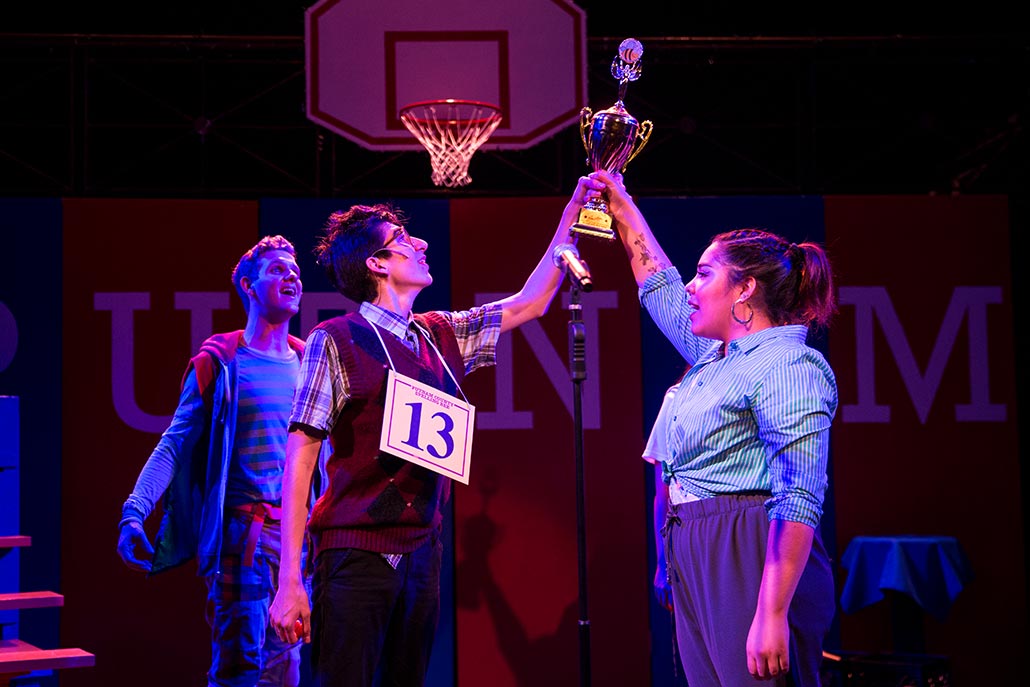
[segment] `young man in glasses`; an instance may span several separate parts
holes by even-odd
[[[313,673],[318,686],[370,687],[378,672],[382,685],[423,685],[439,616],[442,508],[450,497],[451,479],[380,448],[385,417],[411,417],[423,408],[422,399],[437,395],[458,406],[462,401],[461,381],[472,370],[494,364],[497,336],[545,313],[561,282],[562,273],[553,262],[554,250],[564,241],[584,202],[601,189],[599,183],[583,176],[547,248],[520,291],[504,299],[465,311],[412,314],[416,296],[433,282],[426,256],[428,243],[408,233],[401,217],[390,205],[358,206],[331,215],[315,253],[338,291],[360,304],[358,311],[320,323],[310,334],[291,415],[284,486],[283,551],[279,590],[272,607],[273,624],[283,641],[311,640]],[[334,450],[328,464],[329,488],[313,507],[308,525],[316,555],[312,611],[304,591],[299,555],[308,517],[307,491],[321,441],[329,436]],[[435,423],[433,457],[454,451],[454,421],[443,410],[424,420]],[[420,401],[388,407],[387,381],[395,374],[424,388]],[[417,427],[404,443],[419,449]]]

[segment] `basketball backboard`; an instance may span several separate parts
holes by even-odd
[[[400,118],[400,109],[411,103],[430,100],[461,99],[496,104],[501,110],[501,123],[484,147],[496,149],[526,149],[579,121],[580,110],[587,104],[585,12],[569,0],[521,0],[511,3],[476,0],[322,0],[307,10],[305,25],[307,73],[307,117],[313,121],[370,150],[420,150],[421,143],[407,131]]]

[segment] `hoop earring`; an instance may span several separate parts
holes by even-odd
[[[738,300],[731,305],[731,315],[736,322],[745,326],[749,325],[753,320],[754,316],[754,312],[753,308],[747,300]],[[746,319],[741,319],[735,312],[736,305],[740,304],[741,302],[748,307],[749,312]]]

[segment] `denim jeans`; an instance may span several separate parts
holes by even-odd
[[[219,573],[208,577],[207,620],[211,628],[212,661],[208,676],[208,687],[298,687],[300,680],[301,642],[290,644],[281,642],[269,625],[269,609],[277,586],[280,557],[280,522],[266,520],[255,550],[252,565],[244,565],[243,556],[251,515],[227,510],[227,521]]]

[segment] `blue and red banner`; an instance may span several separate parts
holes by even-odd
[[[201,681],[209,659],[209,633],[203,616],[205,589],[192,564],[149,580],[125,568],[114,551],[121,505],[174,409],[186,360],[209,333],[243,327],[244,315],[229,278],[238,257],[264,234],[283,234],[297,245],[306,296],[291,331],[302,337],[319,320],[354,306],[332,290],[310,254],[328,212],[372,199],[270,199],[255,201],[78,199],[0,201],[0,228],[11,250],[0,288],[0,394],[20,398],[20,521],[34,545],[21,553],[21,589],[54,589],[67,597],[58,617],[21,614],[21,638],[49,648],[77,646],[97,654],[94,668],[65,671],[62,685],[146,684],[171,687]],[[997,657],[1020,655],[1027,638],[1025,584],[1007,203],[1005,197],[881,197],[641,198],[641,205],[662,245],[686,279],[712,234],[739,226],[764,226],[794,239],[823,241],[835,265],[841,308],[827,336],[817,339],[837,373],[841,404],[832,430],[831,487],[822,529],[840,582],[847,577],[838,555],[856,535],[939,535],[957,538],[976,575],[959,593],[946,619],[924,619],[926,651],[950,656],[956,683],[1015,683],[1017,664]],[[597,686],[674,685],[668,615],[652,601],[651,473],[639,456],[664,391],[684,366],[642,311],[621,246],[584,238],[578,247],[592,269],[596,289],[581,296],[586,378],[579,386],[581,428],[574,421],[576,388],[570,374],[568,289],[565,285],[545,316],[501,337],[498,366],[470,375],[464,390],[478,410],[469,486],[457,485],[445,533],[447,556],[442,594],[444,610],[428,683],[432,685],[569,685],[578,679],[583,646],[581,595],[586,590],[592,679]],[[415,310],[468,307],[517,292],[543,253],[565,198],[459,198],[394,201],[410,218],[410,232],[427,240],[434,282],[419,298]],[[859,652],[891,649],[890,607],[885,602],[839,617],[827,649]],[[583,518],[577,510],[576,438],[581,429],[583,462]]]

